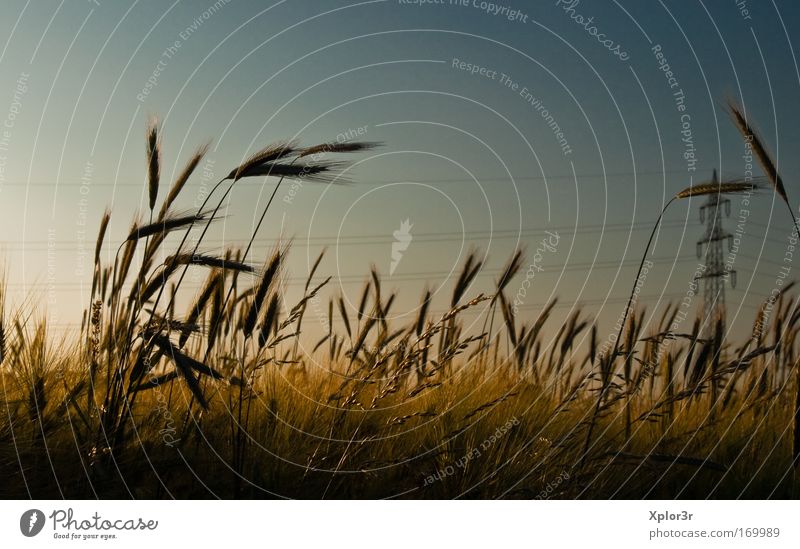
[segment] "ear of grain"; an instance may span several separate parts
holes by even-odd
[[[101,221],[95,248],[94,261],[95,265],[99,264],[100,253],[110,219],[110,215],[111,213],[109,209],[106,209],[101,220]]]
[[[237,180],[248,175],[245,175],[255,168],[294,154],[296,149],[296,143],[289,141],[280,141],[271,144],[253,154],[235,169],[230,172],[227,178]]]
[[[126,238],[127,241],[135,241],[139,239],[158,234],[165,235],[170,232],[180,228],[189,226],[207,219],[207,215],[204,211],[199,213],[190,215],[179,215],[169,214],[161,220],[151,223],[142,225],[136,224],[132,229]]]
[[[7,341],[6,342],[5,319],[5,288],[0,285],[0,366],[2,366],[7,351],[6,347]]]
[[[542,311],[537,318],[533,328],[537,334],[539,333],[551,314],[554,308],[558,301],[557,297],[551,301]]]
[[[728,104],[731,115],[735,124],[745,140],[750,142],[754,153],[773,186],[776,193],[788,204],[788,197],[782,180],[769,153],[766,149],[757,133],[748,123],[744,116],[741,108],[733,100],[729,100]]]
[[[277,278],[282,261],[282,251],[278,250],[272,256],[263,272],[261,280],[254,296],[253,301],[245,318],[243,328],[244,334],[251,334],[254,328],[260,312],[264,306],[264,302],[269,290],[273,283]]]
[[[158,119],[154,118],[149,121],[147,131],[147,150],[148,184],[149,208],[152,212],[155,206],[157,198],[160,176],[160,158],[161,154],[160,147],[159,124]]]
[[[482,262],[477,259],[477,255],[475,251],[471,251],[468,255],[461,273],[455,285],[451,301],[451,308],[456,307],[463,297],[469,287],[476,277],[482,266]]]
[[[338,175],[346,165],[341,162],[322,162],[310,164],[290,163],[292,164],[280,163],[269,163],[269,162],[250,167],[240,172],[236,175],[236,179],[252,177],[280,177],[292,179],[298,179],[315,182],[324,183],[331,183],[335,181],[342,183],[347,181]]]
[[[358,310],[357,313],[357,317],[359,321],[363,318],[366,308],[368,301],[369,295],[369,291],[371,287],[370,283],[366,282],[363,288]]]
[[[496,282],[497,293],[502,292],[508,284],[518,273],[521,267],[523,258],[523,254],[522,250],[517,250],[513,256],[509,260],[504,267],[500,278]],[[493,303],[497,297],[496,296],[492,300]]]
[[[341,295],[338,300],[339,311],[345,326],[345,329],[349,338],[352,338],[352,333],[349,319],[345,303]]]
[[[201,161],[210,147],[210,143],[206,143],[197,149],[178,176],[172,186],[160,209],[158,217],[159,220],[163,219],[191,176],[194,171]]]
[[[382,143],[376,142],[330,142],[309,147],[302,149],[297,158],[302,158],[308,156],[331,153],[331,154],[340,153],[349,153],[360,152],[374,149],[382,145]]]
[[[314,276],[327,250],[327,247],[324,247],[318,255],[313,265],[309,272],[308,276],[306,280],[304,289],[306,293],[307,293]]]
[[[377,319],[373,314],[367,318],[350,352],[352,359],[355,359],[358,355],[364,344],[369,333],[372,329],[377,321]]]
[[[416,321],[414,326],[415,332],[418,337],[420,336],[423,330],[425,323],[432,296],[431,290],[427,289],[424,294],[420,305]]]
[[[266,311],[261,327],[259,335],[259,346],[264,347],[269,341],[271,334],[275,334],[278,325],[280,308],[280,298],[277,293],[273,293]]]
[[[252,273],[256,270],[251,266],[228,258],[212,256],[205,254],[195,254],[187,253],[169,256],[164,264],[193,265],[242,272]]]
[[[386,300],[381,308],[382,319],[382,323],[385,329],[387,325],[386,319],[388,316],[397,294],[394,291]]]
[[[145,285],[143,287],[139,295],[140,304],[149,300],[161,287],[165,286],[170,277],[175,271],[177,267],[177,263],[165,263],[160,270],[154,273],[149,282]]]
[[[329,361],[332,361],[333,357],[332,356],[333,350],[336,343],[335,336],[333,332],[333,307],[334,309],[333,301],[332,297],[329,301],[328,310],[328,328],[330,337],[334,338],[331,345],[329,347]]]
[[[509,338],[513,346],[516,347],[518,343],[517,334],[515,324],[515,318],[512,310],[503,292],[497,294],[499,299],[504,320]]]
[[[211,310],[208,328],[206,352],[207,357],[211,352],[218,338],[219,330],[225,317],[226,312],[223,307],[224,293],[224,277],[220,277],[212,294],[212,301]],[[235,302],[231,301],[230,306],[230,310],[234,310]]]
[[[675,195],[677,199],[683,199],[691,197],[718,194],[735,194],[755,191],[760,189],[758,180],[745,181],[747,180],[731,180],[731,181],[716,183],[711,182],[695,185],[684,189]]]
[[[125,243],[122,257],[118,259],[116,269],[116,280],[112,281],[112,293],[116,289],[121,287],[122,283],[126,278],[134,256],[134,252],[138,243],[138,239],[133,239],[129,236]],[[138,226],[135,222],[130,234],[134,234]]]
[[[370,273],[373,287],[375,292],[375,301],[376,309],[380,315],[382,305],[381,290],[381,283],[380,276],[375,265],[372,265]]]
[[[187,324],[191,325],[196,323],[205,309],[220,282],[221,274],[212,272],[209,276],[203,289],[192,306],[187,317]],[[192,331],[186,330],[181,333],[177,347],[183,347]]]
[[[174,362],[183,376],[189,381],[191,371],[217,379],[224,379],[223,375],[207,365],[200,362],[180,351],[166,336],[158,335],[154,335],[153,341],[164,353],[169,358]],[[189,383],[190,387],[193,384]]]

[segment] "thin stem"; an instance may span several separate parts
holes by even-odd
[[[672,197],[663,208],[652,230],[639,266],[625,309],[619,328],[612,353],[610,357],[611,365],[615,361],[618,353],[620,340],[633,302],[638,281],[656,232],[659,227],[664,214],[669,206],[676,200],[676,197]],[[592,420],[590,423],[580,461],[580,467],[583,467],[588,453],[592,435],[599,411],[607,389],[607,385],[601,378],[601,389],[595,405]],[[627,349],[626,352],[630,353],[632,349]]]
[[[272,193],[268,202],[263,211],[244,252],[241,258],[241,262],[245,262],[248,254],[264,220],[267,212],[284,178],[282,175],[272,192]],[[235,281],[232,281],[231,285],[222,304],[222,310],[224,310],[232,294],[235,287]],[[204,361],[207,361],[210,353],[210,347],[206,353]],[[296,159],[291,162],[293,164]]]
[[[207,221],[204,229],[193,250],[193,255],[197,250],[202,240],[222,203],[227,196],[237,180],[234,180],[228,188]],[[202,212],[210,199],[222,183],[230,178],[226,177],[215,184],[199,208],[198,212]],[[184,235],[175,252],[174,257],[179,255],[195,223],[194,219],[185,231]],[[165,279],[157,294],[149,320],[152,320],[155,314],[166,284],[166,279]],[[190,264],[186,264],[176,285],[176,291],[183,280]],[[173,296],[167,306],[168,309],[172,305]]]
[[[273,192],[261,216],[242,256],[241,261],[244,263],[269,208],[285,176],[281,176],[273,191]],[[237,180],[234,180],[220,200],[211,217],[209,224],[213,220],[214,216]],[[235,287],[236,283],[234,279],[222,304],[221,309],[225,309]],[[187,410],[184,425],[188,421],[194,402],[194,395],[191,396]],[[207,362],[212,348],[208,347],[204,356],[203,362]],[[206,230],[204,230],[197,242],[193,254],[197,251],[200,242],[205,234]],[[177,284],[179,285],[182,281],[188,265],[186,265]],[[291,162],[294,163],[296,159]]]

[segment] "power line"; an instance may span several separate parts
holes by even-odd
[[[536,274],[537,276],[550,275],[557,275],[563,272],[590,272],[594,270],[611,269],[621,266],[631,267],[639,264],[639,258],[622,261],[611,261],[588,263],[576,263],[563,267],[555,267]],[[453,275],[459,271],[443,271],[415,272],[384,278],[383,283],[422,281],[429,281]],[[16,283],[7,283],[5,287],[14,288],[20,288],[24,287],[33,290],[38,289],[44,291],[51,288],[56,288],[64,292],[89,286],[88,282],[84,283],[77,282],[38,282],[34,284]],[[370,278],[362,274],[335,276],[331,279],[336,283],[344,285],[349,284],[361,284]],[[683,263],[696,260],[692,255],[691,256],[673,257],[649,258],[654,264]],[[285,277],[283,285],[289,287],[304,286],[307,278],[303,276]],[[484,278],[499,275],[503,269],[484,269],[476,276]],[[774,273],[752,271],[755,277],[764,276],[774,277]],[[183,284],[185,289],[199,289],[203,284]],[[779,262],[765,261],[764,263],[780,266]],[[445,278],[445,282],[450,282],[453,278]],[[749,257],[742,254],[738,254],[742,257]]]
[[[610,305],[615,304],[627,303],[627,297],[615,297],[611,298],[582,299],[576,302],[559,301],[554,305],[555,309],[573,308],[578,309],[589,306],[606,304]],[[685,297],[685,292],[672,292],[662,294],[640,295],[640,301],[651,300],[658,300],[662,303],[675,303],[671,301]],[[541,301],[533,303],[525,303],[518,305],[517,310],[541,310],[550,303]],[[67,322],[48,322],[48,327],[76,328],[80,325],[77,321],[73,323]],[[485,309],[478,307],[472,307],[458,313],[462,315],[477,315],[485,313]],[[440,317],[450,310],[440,309],[442,310],[430,310],[428,314],[434,318]],[[739,304],[742,309],[757,310],[761,309],[761,304],[756,305],[745,303]],[[390,315],[387,320],[391,321],[398,315]],[[415,313],[409,312],[406,316],[411,316]]]
[[[518,181],[541,181],[563,179],[581,179],[608,178],[632,176],[643,176],[681,174],[686,174],[685,169],[671,170],[611,172],[600,172],[576,174],[558,174],[543,176],[516,176],[512,178],[507,176],[503,177],[494,176],[488,177],[474,176],[478,182],[505,182]],[[406,179],[400,180],[374,180],[349,182],[348,185],[386,185],[408,183],[474,183],[474,179],[462,178]],[[101,184],[94,182],[89,185],[95,188],[100,187],[114,188],[123,187],[143,187],[141,181],[122,182]],[[4,182],[4,186],[22,186],[53,187],[56,183],[52,181],[48,182],[44,181],[16,182]],[[59,187],[81,187],[87,183],[79,179],[70,181],[57,180]]]
[[[520,230],[508,229],[491,231],[439,232],[415,233],[413,242],[450,242],[463,240],[494,239],[504,239],[529,236],[541,236],[546,230],[562,232],[566,235],[593,233],[602,230],[609,232],[651,228],[652,221],[632,223],[612,223],[579,226],[576,231],[575,226],[545,226]],[[302,248],[314,245],[336,244],[342,246],[391,244],[393,240],[389,234],[384,238],[378,238],[373,234],[370,235],[345,235],[337,237],[323,236],[314,236],[293,241],[293,246]],[[28,250],[39,251],[47,249],[51,245],[55,246],[56,251],[73,251],[93,249],[94,241],[82,248],[77,246],[63,247],[63,244],[74,244],[75,240],[59,240],[31,239],[24,242],[43,246],[42,247],[24,246],[2,249],[11,251]],[[284,242],[288,239],[262,237],[254,239],[256,244],[271,245]],[[689,227],[688,223],[678,220],[661,223],[663,228],[672,228]],[[208,238],[203,240],[210,245],[239,242],[233,239],[222,239]],[[748,225],[770,228],[766,224],[748,221]],[[767,242],[784,243],[782,239],[766,237]]]

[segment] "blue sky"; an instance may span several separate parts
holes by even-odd
[[[396,312],[411,311],[426,283],[442,291],[441,308],[465,253],[473,246],[486,254],[487,270],[473,291],[486,291],[515,246],[528,246],[528,265],[547,230],[560,234],[557,248],[542,254],[520,312],[530,318],[555,295],[562,299],[561,316],[580,303],[610,331],[623,306],[649,228],[667,198],[687,185],[707,180],[715,167],[728,177],[742,177],[744,146],[723,109],[727,97],[740,99],[776,156],[796,207],[800,202],[800,187],[792,175],[798,171],[798,72],[795,54],[800,15],[794,2],[634,2],[630,1],[532,2],[494,0],[498,13],[482,1],[413,4],[396,0],[361,2],[324,1],[246,2],[242,1],[3,2],[1,23],[0,117],[7,123],[2,176],[2,249],[11,297],[34,291],[57,327],[79,320],[90,280],[90,260],[80,253],[93,249],[96,226],[105,206],[113,208],[111,239],[103,252],[110,257],[136,211],[145,211],[143,126],[150,115],[163,119],[164,179],[170,179],[198,144],[213,138],[205,180],[200,170],[185,192],[180,207],[192,208],[206,187],[256,149],[278,138],[297,138],[308,144],[352,135],[386,144],[372,154],[358,156],[346,186],[283,188],[257,248],[259,260],[279,235],[295,238],[289,283],[298,283],[322,246],[329,246],[323,271],[334,276],[331,291],[355,299],[372,263],[401,294]],[[750,327],[756,306],[768,295],[783,259],[790,223],[785,207],[766,192],[754,199],[734,267],[739,271],[737,289],[727,288],[730,323],[738,333]],[[698,263],[694,247],[703,230],[698,218],[698,200],[671,207],[653,255],[659,268],[647,275],[642,302],[652,309],[682,298]],[[273,181],[238,186],[205,251],[213,252],[245,241]],[[390,277],[393,235],[407,218],[412,239]],[[687,113],[696,161],[687,163],[682,135]],[[672,89],[652,49],[659,46],[678,84]],[[725,226],[732,233],[742,201],[732,196],[732,216]],[[595,37],[597,33],[629,55],[623,60]],[[686,111],[678,111],[673,92],[683,90]],[[511,21],[504,15],[515,9],[521,13]]]

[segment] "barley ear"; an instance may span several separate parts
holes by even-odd
[[[788,204],[789,202],[787,194],[781,178],[770,155],[764,146],[759,136],[746,120],[739,105],[733,100],[729,100],[728,103],[729,110],[735,124],[745,140],[750,142],[754,153],[778,195]]]
[[[95,248],[94,261],[96,265],[99,264],[99,259],[100,253],[110,219],[110,215],[111,213],[109,209],[106,209],[102,218],[101,221]]]
[[[187,163],[176,179],[162,205],[159,212],[158,219],[163,219],[192,174],[203,158],[206,154],[211,144],[207,143],[197,149]]]
[[[161,154],[160,147],[159,123],[157,118],[152,118],[148,123],[146,139],[147,139],[147,155],[148,179],[149,209],[152,211],[155,207],[158,191],[160,176],[160,158]]]

